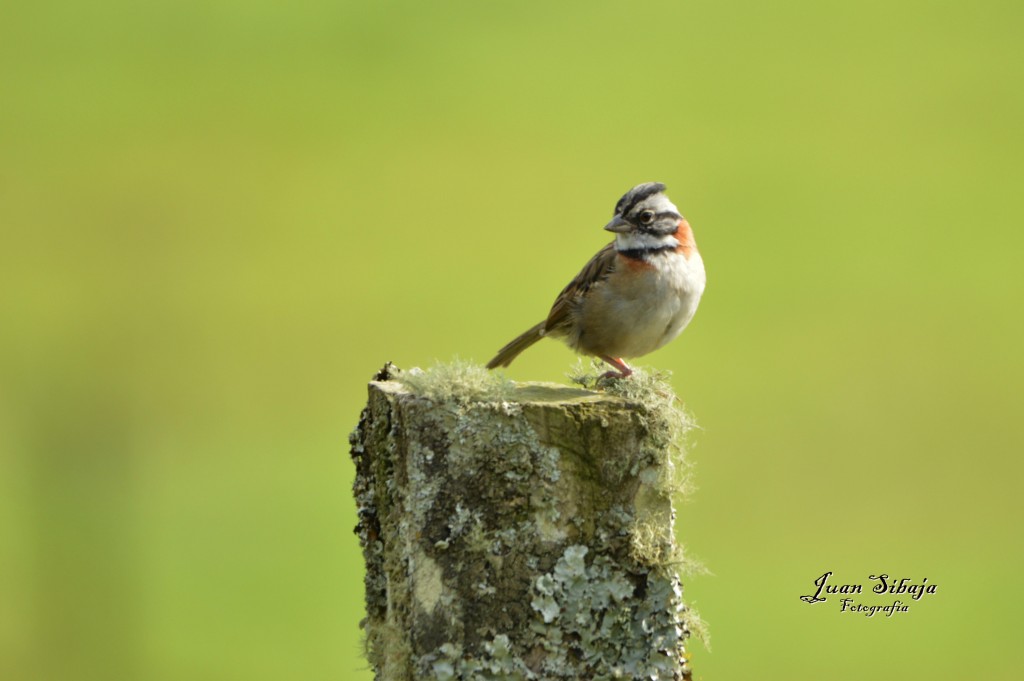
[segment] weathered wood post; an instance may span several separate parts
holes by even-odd
[[[682,556],[673,534],[674,511],[670,497],[683,483],[680,438],[692,425],[664,382],[641,374],[601,392],[549,384],[516,384],[472,366],[451,364],[423,372],[399,373],[387,366],[369,386],[369,402],[350,441],[357,471],[354,489],[359,513],[358,532],[366,561],[367,655],[378,680],[440,679],[690,679],[686,648],[690,613],[682,601],[678,568]]]

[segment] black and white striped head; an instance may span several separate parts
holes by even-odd
[[[679,243],[674,237],[682,217],[678,209],[664,193],[666,188],[664,184],[655,182],[648,182],[633,187],[616,203],[614,219],[605,226],[606,230],[616,233],[616,241],[618,250],[674,247]]]

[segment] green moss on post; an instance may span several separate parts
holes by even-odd
[[[369,386],[369,402],[351,439],[357,474],[354,489],[359,510],[358,532],[366,559],[367,655],[378,680],[445,679],[689,679],[686,648],[691,613],[682,602],[678,569],[683,557],[674,537],[672,494],[685,485],[681,438],[692,425],[662,380],[641,375],[597,391],[542,383],[516,384],[476,367],[457,363],[422,372],[399,373],[387,366]]]

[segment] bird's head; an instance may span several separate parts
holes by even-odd
[[[674,236],[678,229],[682,217],[678,209],[668,198],[664,192],[666,188],[664,184],[655,182],[648,182],[633,187],[617,202],[613,219],[604,228],[616,234],[616,246],[618,250],[635,250],[658,249],[678,246],[679,242]]]

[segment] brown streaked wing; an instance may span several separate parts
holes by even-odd
[[[556,299],[550,311],[545,324],[545,331],[550,330],[565,322],[570,311],[574,300],[583,295],[596,283],[606,278],[614,268],[617,253],[613,241],[601,249],[583,268],[580,272],[560,293]]]

